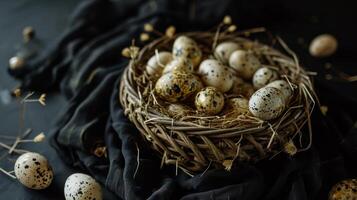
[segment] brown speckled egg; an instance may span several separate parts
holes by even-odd
[[[14,171],[17,178],[20,183],[29,188],[38,190],[47,188],[51,184],[53,177],[53,172],[51,167],[46,158],[40,154],[32,152],[27,153],[23,154],[16,160],[14,167]]]
[[[65,199],[68,200],[102,200],[102,193],[100,184],[95,181],[95,179],[88,175],[81,173],[76,173],[71,175],[66,179],[64,190]]]
[[[278,79],[279,77],[279,76],[278,72],[272,69],[265,67],[258,69],[255,73],[252,80],[254,88],[257,89],[264,87],[264,86],[273,81]]]
[[[249,109],[252,114],[256,117],[257,117],[263,120],[270,120],[275,118],[281,115],[285,108],[285,104],[284,97],[281,91],[275,88],[271,87],[263,87],[255,92],[251,97],[249,101]]]
[[[213,87],[206,87],[196,95],[195,104],[197,110],[206,114],[210,115],[214,115],[220,113],[224,106],[224,98],[223,94]]]
[[[331,188],[329,195],[329,200],[356,200],[357,198],[357,179],[350,179],[348,180],[344,180],[338,183]]]
[[[229,108],[231,112],[234,112],[238,114],[244,114],[249,113],[249,102],[246,98],[236,97],[238,98],[233,98],[229,99],[227,103],[228,105],[227,107]]]
[[[291,87],[287,81],[283,80],[276,80],[272,82],[267,85],[266,87],[273,87],[279,89],[283,94],[285,101],[286,103],[289,100],[292,95],[293,92]]]
[[[234,77],[234,80],[233,85],[231,90],[232,94],[241,95],[248,98],[255,92],[253,85],[247,82],[246,82],[242,79],[238,77]]]
[[[162,73],[165,74],[169,72],[176,71],[181,71],[190,72],[190,73],[194,72],[194,68],[192,62],[186,58],[182,57],[180,58],[178,58],[174,59],[167,64],[164,69]]]
[[[172,60],[172,55],[171,53],[166,51],[161,51],[163,52],[159,52],[157,55],[153,55],[148,61],[146,66],[146,70],[149,75],[152,76],[158,77],[161,76],[162,71],[164,68],[164,66]]]
[[[174,42],[173,47],[173,49],[172,53],[174,58],[184,57],[190,59],[195,68],[197,66],[198,66],[202,58],[202,53],[196,42],[193,39],[186,36],[179,36]]]
[[[241,50],[235,50],[231,55],[229,59],[229,63],[230,67],[231,67],[237,71],[238,76],[239,76],[247,80],[250,80],[253,76],[256,71],[261,67],[261,64],[258,58],[252,53],[247,51]]]
[[[160,77],[156,83],[155,87],[155,91],[158,96],[162,99],[171,102],[175,102],[182,101],[195,94],[202,88],[202,84],[199,78],[193,74],[179,71],[175,71],[173,72],[167,73]]]
[[[233,84],[234,78],[232,73],[227,66],[223,65],[220,61],[212,59],[207,59],[202,62],[199,67],[198,72],[200,75],[203,81],[206,86],[212,86],[222,92],[226,92],[230,90]]]
[[[214,55],[215,55],[217,59],[226,64],[229,62],[229,59],[232,53],[238,49],[240,48],[238,44],[234,42],[222,42],[215,48]]]

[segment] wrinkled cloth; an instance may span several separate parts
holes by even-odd
[[[243,200],[272,199],[326,199],[329,190],[333,184],[342,179],[356,177],[357,135],[356,121],[357,117],[357,89],[356,84],[338,80],[327,81],[321,76],[315,77],[315,86],[322,103],[329,108],[327,116],[322,115],[317,105],[312,117],[313,125],[313,145],[308,151],[299,153],[293,158],[281,153],[271,160],[264,160],[255,164],[237,163],[230,172],[217,169],[209,169],[192,177],[179,170],[177,174],[174,166],[159,167],[161,160],[143,142],[137,129],[124,115],[119,100],[119,84],[121,73],[129,61],[120,55],[121,50],[130,45],[133,38],[138,38],[145,23],[152,23],[157,30],[164,31],[167,26],[174,25],[179,32],[206,30],[210,29],[220,22],[225,14],[229,14],[244,29],[263,25],[278,33],[282,32],[281,25],[292,35],[296,34],[296,26],[306,23],[294,15],[296,11],[288,12],[291,7],[287,6],[281,1],[270,1],[266,3],[255,1],[226,1],[158,0],[148,1],[136,0],[126,1],[88,0],[81,4],[75,11],[67,28],[55,42],[39,56],[34,59],[23,69],[9,72],[23,81],[21,87],[25,90],[52,91],[57,89],[69,99],[69,105],[64,109],[52,132],[52,145],[67,164],[75,168],[85,170],[121,199],[180,199],[184,200],[203,199],[238,199]],[[98,146],[107,146],[107,158],[94,156],[92,152]],[[318,61],[308,58],[303,61],[311,65],[322,66]],[[336,62],[345,55],[338,54],[331,59]],[[354,62],[345,58],[344,63],[348,64]],[[323,66],[313,70],[324,71]],[[137,39],[136,44],[140,46],[144,45]]]

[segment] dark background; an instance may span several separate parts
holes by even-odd
[[[310,70],[319,72],[317,79],[323,80],[326,72],[323,67],[328,61],[333,67],[343,71],[352,73],[357,71],[355,62],[356,44],[357,44],[355,22],[357,18],[356,7],[352,1],[259,1],[252,0],[238,2],[239,7],[229,7],[229,12],[239,28],[247,28],[261,26],[268,27],[275,34],[279,34],[300,57],[302,63]],[[67,23],[68,17],[79,1],[71,0],[19,0],[15,1],[3,0],[0,4],[0,34],[1,38],[0,49],[0,135],[16,135],[18,127],[18,104],[12,100],[8,101],[9,91],[17,86],[18,82],[8,75],[7,71],[8,59],[16,52],[16,46],[21,45],[22,38],[21,34],[23,27],[30,25],[34,27],[39,38],[45,46],[55,39],[63,30]],[[74,171],[65,166],[47,142],[46,143],[21,145],[21,148],[30,149],[46,155],[55,170],[55,179],[50,188],[44,191],[34,191],[24,188],[17,182],[0,173],[0,199],[63,199],[63,185],[66,178]],[[38,104],[28,104],[26,114],[26,127],[30,127],[34,130],[30,138],[42,131],[48,132],[57,115],[66,104],[65,98],[55,93],[49,93],[47,100],[47,106],[43,107]],[[357,92],[355,83],[347,83],[337,79],[325,82],[324,87],[328,87],[331,93],[330,98],[320,99],[322,103],[328,105],[330,113],[346,109],[346,106],[337,104],[333,96],[349,99],[353,102],[357,100],[356,96]],[[322,33],[331,33],[339,39],[339,49],[336,55],[329,58],[321,59],[312,58],[308,53],[307,48],[309,41],[315,36]],[[12,170],[13,162],[10,157],[0,161],[1,168]],[[328,190],[332,181],[325,181],[329,183],[322,186],[323,191]],[[331,177],[334,177],[334,169],[330,169]],[[322,132],[315,132],[315,134],[325,134]],[[348,105],[355,108],[357,105]],[[112,195],[108,193],[106,198]],[[1,155],[5,152],[1,150]]]

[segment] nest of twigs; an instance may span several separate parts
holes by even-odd
[[[287,55],[267,45],[248,39],[246,36],[249,31],[232,33],[226,32],[221,33],[213,32],[195,32],[178,34],[171,37],[167,36],[162,36],[143,47],[137,54],[133,56],[123,74],[120,86],[120,101],[126,114],[139,130],[144,138],[162,159],[162,163],[175,165],[187,172],[197,172],[202,171],[209,167],[230,169],[235,161],[255,162],[264,158],[270,158],[281,152],[285,152],[291,155],[309,148],[311,143],[311,129],[310,116],[315,104],[313,87],[307,72],[300,66],[296,56],[280,38],[276,38],[277,44],[286,51]],[[193,109],[190,112],[172,115],[167,107],[169,103],[159,99],[154,92],[155,81],[146,74],[145,67],[149,58],[154,55],[156,50],[161,50],[171,51],[173,41],[180,35],[185,35],[191,37],[197,42],[203,53],[203,59],[213,55],[213,50],[216,44],[223,41],[235,41],[244,49],[249,49],[257,55],[263,65],[277,69],[280,73],[281,78],[286,79],[293,89],[293,97],[289,102],[283,114],[274,120],[264,121],[249,114],[221,113],[214,116],[204,116]],[[302,132],[302,127],[308,122],[308,131]],[[307,138],[307,140],[300,139]]]

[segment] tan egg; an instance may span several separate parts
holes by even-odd
[[[249,109],[250,111],[254,116],[259,118],[263,120],[270,120],[276,118],[281,115],[285,108],[285,104],[284,97],[281,91],[275,88],[271,87],[263,87],[255,92],[251,97],[249,101]]]
[[[201,78],[206,86],[212,86],[222,92],[226,92],[230,90],[233,84],[233,78],[234,78],[232,73],[227,66],[224,65],[219,61],[212,59],[207,59],[202,62],[199,67],[198,72],[201,77]]]
[[[215,55],[217,59],[226,64],[228,63],[230,57],[233,52],[240,48],[240,47],[237,43],[233,42],[223,42],[219,44],[218,44],[216,48],[215,47],[214,55]]]
[[[230,55],[229,62],[230,67],[231,67],[237,71],[238,76],[239,76],[247,80],[250,80],[253,76],[256,71],[261,67],[261,64],[259,60],[253,53],[243,50],[236,50]]]
[[[198,93],[197,93],[195,101],[195,105],[197,110],[206,114],[210,115],[214,115],[220,113],[224,106],[224,98],[223,94],[213,87],[206,87]]]
[[[329,200],[353,200],[357,199],[357,179],[351,179],[347,180],[344,180],[340,182],[339,182],[331,188],[329,195]]]
[[[188,114],[192,109],[189,107],[185,105],[179,104],[170,104],[168,107],[168,111],[169,111],[171,116],[175,117],[180,116],[184,116]]]
[[[198,66],[201,61],[202,57],[202,53],[196,42],[193,39],[186,36],[180,36],[174,41],[172,53],[174,58],[184,57],[190,59],[194,67]]]
[[[259,69],[254,73],[253,80],[252,78],[253,85],[255,89],[259,89],[263,87],[269,83],[273,81],[278,79],[279,77],[279,76],[278,72],[272,69],[265,67]]]
[[[290,85],[287,81],[283,80],[276,80],[272,82],[265,86],[268,87],[273,87],[279,89],[282,93],[284,97],[286,103],[289,100],[292,95],[293,91]]]
[[[165,74],[169,72],[176,71],[183,71],[190,72],[190,73],[194,72],[194,68],[192,62],[186,58],[182,57],[181,58],[177,58],[170,61],[165,67],[162,73]]]
[[[164,100],[171,102],[175,102],[182,101],[197,93],[202,87],[202,83],[198,77],[190,73],[182,72],[178,71],[174,71],[174,72],[167,73],[163,75],[163,76],[159,78],[155,85],[155,91],[158,96]]]
[[[163,52],[160,52],[156,55],[154,55],[149,59],[147,63],[146,68],[147,73],[151,76],[155,76],[157,77],[161,76],[162,70],[163,70],[165,65],[170,62],[173,58],[171,53],[166,51],[161,51]]]
[[[234,77],[234,80],[233,85],[231,91],[232,93],[237,95],[241,95],[248,98],[255,92],[253,85],[247,82],[246,82],[242,79],[238,77]]]
[[[310,44],[309,51],[312,56],[317,57],[326,57],[331,55],[335,53],[337,49],[338,45],[338,43],[335,37],[329,34],[323,34],[314,38]]]
[[[228,104],[227,106],[230,110],[230,112],[235,112],[237,114],[244,114],[249,113],[249,101],[245,98],[238,97],[236,98],[232,98],[228,100],[227,104]]]

